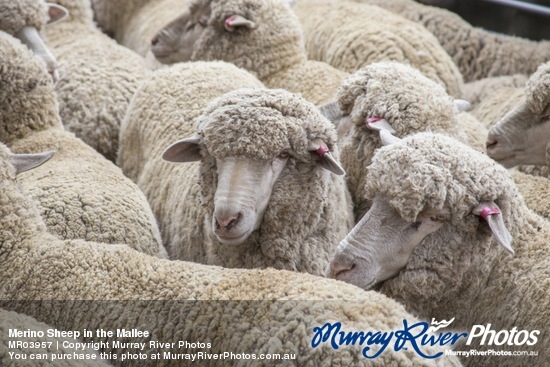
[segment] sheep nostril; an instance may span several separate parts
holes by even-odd
[[[350,271],[354,269],[356,265],[353,262],[351,265],[347,265],[331,262],[330,269],[330,278],[338,279],[345,273]]]
[[[159,40],[159,38],[160,37],[156,36],[151,40],[151,45],[154,46],[157,44],[158,44]]]
[[[487,149],[494,148],[497,144],[498,143],[497,140],[487,140],[486,145],[486,147]]]
[[[215,221],[216,229],[219,230],[225,231],[229,231],[235,227],[240,221],[242,217],[242,213],[238,212],[236,215],[232,215],[228,217],[221,218],[215,217]]]

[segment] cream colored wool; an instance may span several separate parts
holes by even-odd
[[[296,359],[282,365],[316,366],[321,365],[342,366],[461,366],[456,357],[443,356],[434,360],[424,359],[411,349],[395,352],[389,347],[377,359],[367,360],[362,355],[363,347],[349,346],[334,350],[327,345],[315,349],[311,347],[313,328],[328,322],[341,321],[343,328],[357,330],[395,330],[403,328],[403,319],[413,324],[417,319],[406,312],[401,305],[376,292],[365,292],[352,285],[309,275],[271,269],[241,270],[208,266],[187,262],[161,260],[137,252],[125,246],[109,246],[77,240],[61,241],[47,233],[33,202],[23,194],[14,180],[14,168],[7,163],[7,151],[0,145],[0,184],[3,194],[0,198],[0,215],[7,220],[0,221],[0,250],[2,254],[0,270],[1,303],[5,307],[26,313],[61,330],[98,330],[136,329],[151,332],[148,338],[131,338],[132,342],[145,342],[145,348],[139,352],[147,354],[148,360],[139,360],[139,366],[184,366],[183,360],[151,359],[152,354],[165,352],[180,353],[197,353],[196,348],[174,346],[164,348],[150,344],[149,340],[167,342],[181,341],[211,343],[207,353],[296,353]],[[273,360],[240,359],[239,366],[273,366]],[[115,349],[110,342],[103,352],[135,353],[136,349],[121,346]],[[220,360],[200,360],[202,366],[220,366]],[[430,347],[422,347],[427,354],[432,355],[443,350]],[[51,303],[52,307],[42,307],[55,300],[76,301]],[[87,341],[106,341],[95,335]],[[115,364],[124,366],[119,357]],[[244,302],[238,300],[256,300]]]
[[[512,171],[511,174],[518,189],[524,198],[527,206],[541,216],[550,219],[550,179],[543,177],[539,177],[521,172]]]
[[[422,131],[434,131],[443,132],[470,144],[480,151],[484,151],[487,132],[475,118],[465,112],[458,114],[454,104],[454,99],[447,94],[442,86],[424,76],[417,70],[409,66],[395,62],[382,62],[369,65],[361,69],[343,81],[338,93],[338,103],[344,118],[351,126],[340,139],[341,161],[347,171],[347,181],[355,207],[355,216],[357,221],[368,209],[371,205],[363,196],[366,170],[376,149],[380,147],[381,143],[378,131],[370,130],[365,124],[365,118],[376,117],[385,118],[396,131],[395,135],[399,137]]]
[[[457,98],[461,97],[462,76],[451,58],[439,44],[436,38],[422,26],[382,8],[352,2],[329,0],[298,0],[292,8],[300,20],[304,34],[305,42],[309,57],[315,60],[326,62],[339,69],[351,73],[366,65],[381,61],[396,61],[413,66],[429,78],[443,85],[448,93]]]
[[[494,97],[495,91],[506,88],[520,88],[524,87],[528,79],[528,76],[523,74],[516,74],[514,75],[509,75],[485,78],[467,83],[464,84],[463,89],[463,99],[467,100],[471,105],[473,109],[488,98]],[[505,94],[497,96],[500,98],[506,98]]]
[[[503,75],[524,74],[528,75],[534,72],[540,64],[550,59],[550,41],[533,41],[522,38],[492,33],[480,28],[475,28],[456,14],[446,10],[435,7],[423,5],[411,0],[352,0],[356,2],[365,3],[379,6],[396,13],[408,19],[423,25],[435,35],[441,45],[452,58],[462,74],[465,82]]]
[[[231,267],[270,267],[323,274],[332,250],[345,235],[352,224],[349,202],[343,179],[325,171],[321,173],[314,165],[289,163],[276,184],[261,226],[246,242],[236,248],[229,249],[210,237],[208,215],[212,216],[215,175],[211,154],[220,157],[228,154],[239,155],[241,147],[254,157],[271,158],[278,155],[281,142],[288,134],[295,134],[306,142],[307,122],[326,130],[326,144],[333,149],[336,141],[332,125],[302,99],[285,93],[260,90],[256,100],[246,94],[230,97],[235,109],[223,108],[217,111],[215,101],[201,119],[212,122],[204,133],[207,149],[203,164],[193,163],[178,164],[163,162],[161,158],[163,150],[176,140],[195,135],[195,121],[211,99],[237,88],[248,87],[261,87],[261,83],[243,70],[222,62],[199,62],[181,64],[155,72],[152,78],[135,95],[123,125],[119,163],[127,175],[136,181],[148,198],[156,216],[159,220],[164,243],[173,258]],[[292,153],[311,163],[310,154],[296,150]],[[149,104],[154,99],[162,109],[153,109]],[[272,128],[256,125],[271,120]],[[299,127],[285,127],[295,119]],[[249,126],[257,128],[259,136],[254,136]],[[234,116],[228,120],[222,113],[226,111]],[[234,121],[236,125],[222,126],[229,121]],[[266,107],[255,108],[255,104]],[[296,144],[296,149],[304,147]]]
[[[110,160],[115,161],[118,148],[118,140],[120,125],[131,98],[139,84],[151,73],[144,59],[133,52],[121,46],[98,30],[93,21],[93,16],[89,0],[53,0],[69,10],[69,17],[63,21],[47,28],[48,43],[57,58],[61,77],[56,86],[60,107],[60,115],[66,129],[72,132],[86,143]]]
[[[53,328],[29,316],[11,311],[0,309],[0,364],[4,367],[19,367],[23,366],[28,367],[75,367],[74,354],[79,355],[78,364],[79,367],[107,367],[109,364],[101,360],[98,353],[92,349],[86,348],[83,350],[74,347],[75,339],[71,338],[63,337],[56,338],[47,336],[47,331]],[[24,337],[10,337],[9,334],[10,329],[16,329],[20,331],[43,331],[44,337],[32,337],[28,336]],[[27,343],[15,348],[9,348],[9,342],[20,341]],[[16,359],[10,357],[9,352],[26,356],[26,359]],[[61,359],[53,360],[52,355],[61,355],[65,356],[70,355],[71,359]],[[48,360],[38,359],[31,359],[31,355],[38,357],[46,356]],[[92,360],[89,355],[96,354],[96,359]],[[52,343],[50,345],[42,343]]]
[[[499,122],[502,118],[515,109],[520,101],[524,100],[524,96],[522,88],[510,86],[503,86],[503,87],[495,89],[469,111],[473,115],[480,120],[487,129],[489,129]]]
[[[152,213],[143,194],[113,163],[108,161],[72,134],[64,130],[58,114],[58,107],[53,84],[42,63],[32,56],[31,51],[6,33],[0,32],[0,108],[0,140],[8,145],[15,152],[35,152],[53,150],[58,152],[47,167],[40,167],[19,177],[20,182],[31,196],[39,202],[41,214],[51,232],[64,239],[78,238],[111,243],[127,243],[139,250],[149,254],[156,254],[163,251],[159,231]]]
[[[211,12],[205,29],[194,44],[191,60],[221,60],[230,62],[251,72],[256,76],[269,88],[282,88],[294,93],[301,93],[305,99],[316,104],[326,103],[333,99],[340,83],[348,74],[322,62],[308,60],[299,21],[284,0],[222,0],[218,1],[206,0],[193,0],[189,2],[190,15],[195,16],[210,4]],[[232,15],[241,15],[257,24],[256,29],[237,29],[233,32],[227,31],[224,27],[225,20]]]
[[[206,259],[201,240],[196,247],[191,246],[197,236],[204,236],[200,232],[203,225],[204,216],[199,197],[198,173],[199,163],[177,164],[165,162],[161,157],[164,150],[175,141],[194,134],[195,121],[211,99],[238,88],[247,87],[263,87],[255,77],[243,70],[223,62],[198,62],[196,63],[182,63],[154,72],[149,80],[143,83],[133,98],[121,127],[119,156],[117,162],[126,176],[132,179],[144,192],[158,221],[164,244],[173,258],[178,257],[176,253],[183,245],[196,252],[192,258],[205,263]]]
[[[46,24],[48,20],[48,12],[46,2],[42,0],[4,0],[0,2],[0,30],[4,31],[12,35],[20,31],[25,26],[32,26],[39,30],[41,30]]]
[[[492,366],[545,365],[550,363],[548,329],[542,326],[550,323],[550,301],[548,294],[550,287],[550,224],[527,208],[508,171],[488,157],[449,137],[431,133],[419,133],[392,145],[383,147],[375,154],[366,177],[366,197],[385,196],[402,218],[412,223],[423,209],[429,207],[450,209],[450,218],[439,230],[428,236],[415,248],[405,268],[394,278],[382,283],[381,292],[404,303],[408,310],[424,317],[433,317],[437,320],[456,318],[452,326],[459,329],[490,322],[492,330],[511,330],[513,326],[520,330],[540,330],[537,345],[529,349],[541,351],[535,363],[532,357],[502,358],[498,356],[482,356],[464,361],[476,366]],[[504,251],[493,237],[486,222],[471,211],[482,202],[495,202],[500,209],[505,224],[513,239],[514,256]],[[508,346],[505,350],[524,350],[525,346]],[[500,349],[486,344],[475,349]]]

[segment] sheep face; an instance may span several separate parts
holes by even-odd
[[[522,104],[507,115],[496,125],[489,131],[487,142],[487,152],[489,156],[507,168],[522,164],[533,165],[547,165],[546,156],[546,148],[550,141],[550,111],[544,115],[538,115],[532,112],[525,104]]]
[[[405,267],[413,250],[428,235],[438,230],[449,218],[451,212],[447,209],[426,209],[419,214],[416,221],[411,223],[403,219],[389,203],[387,199],[382,197],[376,197],[371,208],[345,239],[341,241],[330,263],[330,277],[345,281],[356,285],[366,290],[370,289],[376,284],[394,276]]]
[[[205,8],[192,14],[187,11],[160,30],[153,38],[151,42],[151,50],[159,62],[166,64],[170,64],[182,61],[191,61],[194,45],[201,35],[206,27],[210,12],[210,7],[208,3]]]
[[[218,182],[214,198],[214,211],[211,219],[212,231],[220,242],[225,245],[240,245],[251,233],[259,228],[262,222],[263,216],[268,205],[274,185],[286,165],[289,155],[284,153],[271,160],[257,160],[244,157],[230,157],[216,160]]]

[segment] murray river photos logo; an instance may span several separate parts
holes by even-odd
[[[516,327],[509,331],[505,330],[496,331],[491,329],[491,324],[483,325],[474,325],[469,333],[464,332],[459,333],[441,330],[450,326],[455,319],[438,321],[432,319],[431,325],[426,322],[418,322],[410,324],[407,320],[403,319],[403,328],[399,330],[387,331],[345,331],[340,322],[328,322],[321,326],[313,327],[312,349],[326,343],[336,350],[344,346],[362,346],[362,354],[364,358],[373,359],[381,355],[387,348],[392,347],[394,351],[407,350],[413,350],[422,357],[428,359],[438,358],[444,354],[443,350],[433,355],[425,353],[425,347],[442,346],[452,346],[462,339],[466,339],[465,345],[471,345],[475,340],[481,345],[508,345],[512,346],[525,345],[535,345],[538,340],[539,330],[528,331],[524,330],[518,331]]]

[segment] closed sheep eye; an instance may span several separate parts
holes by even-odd
[[[413,229],[418,230],[422,223],[421,221],[418,221],[413,223],[409,226]]]
[[[282,153],[277,156],[277,158],[282,160],[287,159],[290,157],[289,153],[284,152],[286,153]]]
[[[444,215],[434,215],[436,216],[431,216],[430,219],[431,220],[435,222],[443,222],[447,220],[447,217]]]

